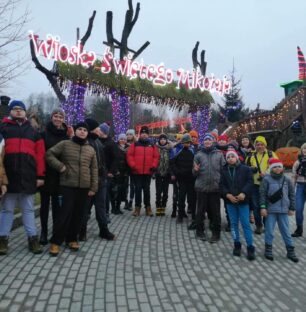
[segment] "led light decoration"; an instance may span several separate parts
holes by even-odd
[[[125,132],[129,129],[130,121],[130,104],[127,96],[123,94],[121,95],[120,96],[120,129],[118,130],[122,131],[118,134],[123,133],[127,133]]]
[[[197,111],[192,111],[191,114],[191,121],[192,129],[194,129],[194,130],[198,131],[198,111],[196,110]]]
[[[206,134],[209,128],[209,125],[211,117],[211,110],[207,107],[203,107],[199,109],[199,114],[198,127],[198,131],[200,143],[202,143],[204,138],[205,132]]]

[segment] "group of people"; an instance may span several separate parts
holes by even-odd
[[[72,127],[65,125],[65,111],[55,108],[43,132],[39,132],[32,127],[26,116],[26,108],[23,102],[15,100],[9,104],[9,116],[4,118],[0,126],[1,141],[0,184],[2,193],[0,219],[0,256],[8,253],[8,241],[13,221],[13,213],[17,202],[22,211],[24,225],[28,238],[29,250],[36,254],[42,252],[42,246],[50,243],[49,252],[53,257],[59,254],[61,245],[65,242],[72,251],[76,251],[80,248],[79,241],[87,241],[87,224],[93,206],[99,229],[99,235],[102,239],[115,240],[116,236],[109,230],[110,214],[122,214],[121,206],[124,202],[124,210],[131,211],[134,217],[140,216],[143,202],[146,216],[153,217],[150,188],[151,180],[155,178],[155,216],[165,216],[170,183],[173,187],[171,218],[176,218],[178,224],[182,224],[191,213],[191,221],[188,225],[188,230],[195,230],[196,237],[203,241],[208,240],[206,226],[211,232],[210,243],[216,243],[220,240],[221,226],[221,202],[223,198],[227,219],[227,230],[231,232],[234,243],[233,256],[241,256],[241,245],[239,233],[239,222],[241,223],[247,247],[247,259],[255,260],[255,252],[251,222],[256,224],[255,234],[265,234],[265,258],[273,260],[273,248],[274,230],[277,222],[287,250],[287,257],[294,262],[298,262],[292,237],[303,236],[303,212],[306,195],[306,143],[302,146],[299,158],[293,167],[293,181],[285,175],[283,165],[274,152],[267,149],[267,143],[264,137],[258,135],[253,144],[248,136],[242,137],[240,143],[229,139],[226,134],[218,136],[216,131],[206,133],[201,143],[197,131],[177,134],[174,141],[170,141],[166,134],[161,134],[155,142],[149,135],[149,130],[145,125],[140,129],[138,139],[133,129],[118,135],[116,142],[110,137],[110,126],[106,123],[99,124],[95,119],[88,118]],[[40,210],[41,232],[39,237],[36,229],[34,211],[34,193],[40,191],[41,205]],[[293,215],[296,209],[297,230],[290,235],[288,215]],[[48,226],[50,201],[52,209],[52,234],[49,239]]]

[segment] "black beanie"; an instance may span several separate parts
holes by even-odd
[[[166,134],[162,134],[159,136],[159,140],[163,139],[168,140],[168,138]]]
[[[91,118],[86,118],[85,121],[88,126],[88,130],[91,131],[99,127],[99,123],[95,120]]]
[[[149,128],[146,126],[142,126],[140,131],[140,135],[141,133],[145,133],[149,135]]]
[[[87,123],[83,121],[84,122],[80,122],[75,125],[74,125],[73,129],[74,127],[74,131],[76,131],[78,128],[83,127],[81,128],[86,128],[87,130],[88,131],[89,131],[89,127]]]

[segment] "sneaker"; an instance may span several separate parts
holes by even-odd
[[[28,237],[28,247],[31,253],[32,252],[34,254],[41,254],[43,251],[42,247],[40,245],[38,240],[38,236],[30,236],[32,237]]]
[[[68,246],[71,251],[78,251],[80,247],[77,241],[72,241],[74,242],[70,242],[69,241]]]
[[[60,250],[60,249],[59,245],[53,244],[51,244],[49,250],[49,254],[52,256],[57,256],[59,254]]]
[[[287,252],[287,258],[296,263],[299,261],[298,257],[296,255],[294,250],[294,246],[286,246]]]
[[[255,247],[253,246],[248,246],[247,249],[247,258],[250,262],[251,261],[255,260]]]
[[[8,251],[8,237],[6,236],[0,236],[0,255],[6,255]]]

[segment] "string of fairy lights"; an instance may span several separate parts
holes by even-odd
[[[288,124],[288,122],[294,122],[297,117],[302,113],[302,107],[305,94],[305,88],[301,88],[294,93],[290,96],[292,97],[286,98],[275,107],[272,111],[261,114],[256,115],[239,122],[237,126],[232,128],[228,131],[228,135],[234,138],[240,138],[244,134],[248,133],[267,129],[272,130],[281,130],[285,128]]]
[[[207,132],[209,128],[209,125],[211,117],[211,110],[210,108],[206,106],[201,106],[203,107],[197,107],[197,110],[195,110],[191,111],[191,121],[192,129],[197,131],[199,135],[199,138],[200,142],[203,142],[204,136]]]

